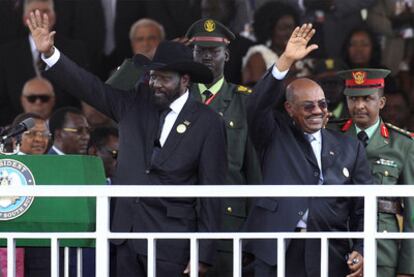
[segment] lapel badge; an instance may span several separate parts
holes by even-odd
[[[332,156],[334,156],[335,153],[332,151],[331,151],[328,153]]]
[[[185,132],[187,128],[186,125],[182,124],[179,124],[176,129],[177,132],[181,134]]]
[[[182,123],[184,123],[184,125],[189,126],[190,124],[190,122],[186,120]]]
[[[344,167],[342,172],[345,177],[348,178],[350,174],[349,175],[349,170],[345,167]]]

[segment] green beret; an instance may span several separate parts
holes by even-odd
[[[345,87],[344,94],[347,96],[364,96],[373,94],[378,91],[379,88],[384,88],[384,79],[391,71],[386,69],[362,68],[358,68],[356,69],[341,71],[337,72],[338,76],[345,80]]]
[[[209,47],[224,46],[229,45],[230,41],[235,39],[235,36],[228,28],[218,21],[213,19],[201,19],[192,24],[188,30],[185,36],[189,39],[191,44]]]

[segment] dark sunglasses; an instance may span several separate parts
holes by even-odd
[[[326,99],[321,99],[323,100],[315,101],[317,102],[306,101],[300,105],[302,106],[302,107],[306,112],[311,113],[315,108],[317,106],[322,110],[323,110],[327,109],[328,105],[328,103]]]
[[[27,95],[29,96],[25,96],[28,101],[28,102],[33,103],[35,103],[37,100],[38,99],[43,103],[49,102],[51,98],[51,96],[49,95]]]

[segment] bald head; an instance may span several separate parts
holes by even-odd
[[[294,102],[298,97],[310,94],[313,92],[316,93],[321,93],[324,95],[323,91],[319,84],[312,80],[307,78],[300,78],[293,81],[287,86],[286,91],[286,100],[290,102]]]
[[[40,77],[36,77],[26,82],[23,88],[21,98],[21,104],[25,113],[34,113],[40,115],[44,119],[48,119],[50,116],[55,103],[55,95],[54,90],[52,85],[49,81],[45,79]]]
[[[323,90],[315,81],[305,78],[300,78],[290,83],[286,89],[286,97],[285,108],[288,114],[303,131],[309,133],[315,133],[323,127],[325,118],[327,115],[327,104]]]

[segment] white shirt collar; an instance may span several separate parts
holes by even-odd
[[[60,150],[55,146],[53,144],[52,149],[59,155],[65,155],[65,153]]]
[[[319,131],[309,134],[310,133],[305,133],[305,134],[313,136],[317,142],[321,143],[322,142],[321,131],[322,130],[317,130]]]
[[[172,102],[169,107],[171,108],[171,110],[178,114],[179,114],[186,102],[189,96],[189,90],[187,89],[185,93]]]

